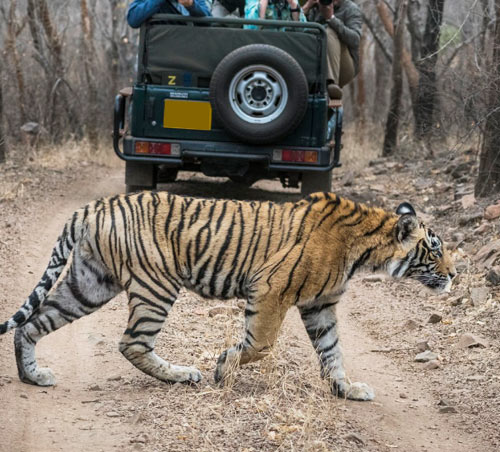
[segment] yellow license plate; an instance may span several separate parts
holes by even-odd
[[[183,100],[164,99],[164,108],[163,127],[167,128],[171,128],[195,130],[211,130],[212,116],[212,109],[209,102],[184,100]]]

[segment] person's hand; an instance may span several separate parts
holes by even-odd
[[[195,0],[178,0],[178,3],[187,8],[191,7],[193,5],[194,1]]]
[[[303,5],[302,9],[305,14],[315,5],[319,4],[319,0],[307,0],[305,4]]]

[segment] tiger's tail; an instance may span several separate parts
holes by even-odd
[[[61,274],[66,264],[76,242],[82,237],[88,211],[88,207],[76,211],[70,220],[68,220],[53,249],[49,263],[42,277],[27,299],[17,312],[8,320],[0,325],[0,335],[5,333],[26,323],[33,314],[37,311],[49,292],[56,282]]]

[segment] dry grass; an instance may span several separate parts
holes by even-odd
[[[63,170],[76,167],[77,165],[88,166],[90,162],[99,165],[110,167],[115,167],[119,165],[120,161],[114,154],[112,147],[111,139],[102,139],[97,148],[93,147],[88,140],[74,141],[69,141],[62,145],[55,146],[53,145],[43,145],[33,151],[33,162],[43,168],[55,170]]]
[[[157,353],[176,364],[195,365],[202,371],[204,379],[197,388],[176,384],[170,387],[140,375],[132,386],[144,389],[144,385],[149,386],[150,400],[140,409],[145,423],[156,423],[155,437],[148,445],[147,450],[155,450],[152,444],[169,445],[168,451],[272,451],[350,451],[353,446],[343,439],[347,430],[340,413],[344,408],[344,402],[334,398],[325,382],[321,380],[316,356],[296,311],[292,310],[287,317],[280,337],[271,354],[263,360],[233,370],[224,386],[216,385],[212,376],[219,353],[240,341],[243,330],[243,314],[220,314],[208,318],[208,309],[220,305],[220,301],[202,299],[185,291],[174,307],[158,343]]]
[[[342,138],[343,148],[341,154],[341,162],[346,169],[353,170],[359,170],[367,166],[369,162],[381,156],[383,136],[381,127],[373,124],[365,124],[361,130],[354,122],[343,127],[344,133]]]
[[[110,140],[103,139],[97,149],[93,148],[88,141],[69,141],[60,145],[39,144],[36,148],[21,144],[10,147],[6,162],[0,165],[0,202],[7,202],[24,198],[32,189],[51,184],[57,178],[63,177],[70,178],[74,173],[95,165],[111,168],[118,167],[123,164],[114,154]]]

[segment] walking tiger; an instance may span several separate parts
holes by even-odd
[[[215,381],[222,381],[232,367],[258,360],[269,354],[288,308],[296,305],[319,359],[322,374],[336,396],[357,400],[372,400],[374,391],[367,384],[351,382],[345,375],[337,331],[336,306],[352,276],[361,268],[386,272],[394,278],[413,278],[438,291],[448,291],[456,272],[450,256],[439,237],[418,220],[413,207],[407,203],[401,204],[394,213],[350,201],[331,193],[315,193],[295,203],[249,202],[185,197],[154,191],[112,197],[95,201],[76,211],[66,224],[53,250],[49,264],[39,283],[17,313],[0,327],[0,335],[15,328],[15,352],[20,379],[24,382],[44,386],[54,385],[55,379],[50,369],[37,367],[34,348],[41,338],[63,326],[97,310],[123,290],[127,292],[129,303],[129,319],[118,349],[132,364],[147,374],[164,381],[198,383],[202,374],[195,368],[172,364],[155,355],[154,342],[183,286],[203,296],[224,299],[238,297],[246,299],[244,340],[220,354],[216,367]]]

